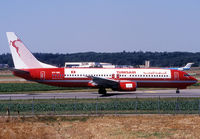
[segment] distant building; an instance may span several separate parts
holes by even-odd
[[[99,67],[99,68],[103,67],[104,68],[115,68],[115,65],[113,65],[110,63],[95,62],[65,62],[65,67],[71,67],[69,68],[74,67],[83,67],[87,68],[91,67],[89,68],[95,67]]]
[[[96,62],[65,62],[65,67],[94,67],[95,63]]]
[[[147,60],[145,62],[145,68],[149,68],[150,66],[150,62],[151,61]]]
[[[145,61],[145,65],[139,65],[140,68],[150,68],[150,62],[151,61],[147,60]]]
[[[139,65],[139,68],[145,68],[145,65]]]

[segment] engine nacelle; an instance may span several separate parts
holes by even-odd
[[[137,86],[136,82],[120,82],[119,85],[119,91],[136,91]]]

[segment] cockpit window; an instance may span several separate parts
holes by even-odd
[[[185,77],[191,76],[188,74],[184,74]]]

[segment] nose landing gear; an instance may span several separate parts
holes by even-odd
[[[180,92],[179,88],[177,88],[176,93],[179,94]]]

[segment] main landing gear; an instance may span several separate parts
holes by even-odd
[[[105,96],[107,92],[105,88],[101,87],[100,87],[98,91],[99,94],[104,94]]]
[[[177,88],[176,93],[179,94],[180,92],[179,88]]]

